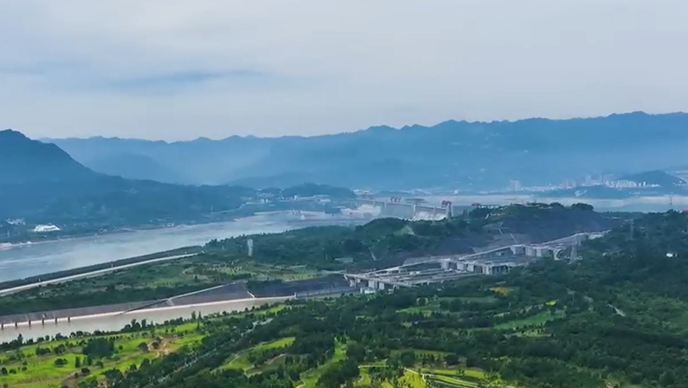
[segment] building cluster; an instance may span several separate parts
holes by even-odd
[[[560,183],[555,185],[541,186],[524,186],[520,180],[510,180],[508,187],[508,191],[512,192],[527,191],[547,191],[555,189],[572,189],[580,187],[605,186],[612,188],[617,188],[621,189],[626,188],[642,188],[657,187],[657,185],[649,184],[645,182],[638,182],[626,180],[619,180],[610,174],[603,174],[596,177],[589,175],[582,179],[566,178]]]

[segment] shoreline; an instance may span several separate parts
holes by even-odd
[[[263,302],[261,305],[272,303],[278,303],[293,299],[293,296],[286,296],[282,297],[277,297],[247,298],[219,301],[189,304],[185,305],[172,306],[152,308],[147,308],[131,311],[120,311],[105,313],[76,316],[67,318],[58,318],[56,323],[65,323],[73,321],[82,321],[90,319],[96,319],[114,316],[123,316],[134,315],[144,313],[151,313],[175,310],[198,307],[203,307],[226,304],[241,303],[256,301]],[[30,327],[38,325],[43,326],[42,321],[31,321],[31,325],[28,321],[24,321],[13,324],[5,324],[3,329],[10,329],[22,327]],[[48,323],[55,324],[55,319],[46,320],[46,324]]]
[[[26,284],[5,288],[0,288],[0,296],[8,295],[14,293],[23,291],[47,285],[54,284],[98,276],[125,269],[141,265],[144,265],[158,262],[174,260],[195,256],[199,253],[193,253],[189,254],[182,254],[153,258],[115,266],[115,262],[109,262],[103,263],[107,267],[100,269],[96,269],[89,271],[40,281],[32,282]],[[41,276],[50,276],[51,274],[38,275]],[[0,282],[1,286],[5,282]],[[131,258],[121,260],[130,260]]]
[[[221,221],[201,223],[165,225],[144,227],[135,227],[137,228],[126,227],[109,231],[94,233],[77,234],[72,236],[43,239],[36,241],[26,240],[28,241],[14,242],[0,241],[0,251],[6,250],[19,249],[25,247],[50,243],[63,242],[71,242],[79,240],[83,240],[96,237],[117,235],[124,234],[157,230],[168,230],[192,226],[217,224],[229,222],[233,222],[239,219],[238,218]]]
[[[78,234],[70,236],[43,239],[36,241],[29,240],[17,242],[9,242],[4,240],[0,240],[0,251],[19,249],[36,245],[59,242],[70,242],[98,237],[149,231],[172,230],[200,226],[207,226],[227,223],[240,222],[243,220],[249,221],[254,218],[264,216],[268,217],[283,214],[289,214],[290,210],[276,210],[272,211],[256,212],[253,214],[240,217],[230,217],[220,220],[204,221],[180,223],[176,224],[154,225],[135,227],[126,227],[98,233],[92,233]],[[307,222],[328,221],[333,218],[325,218],[319,219],[307,218],[302,220],[298,219],[286,220],[286,222],[296,222],[300,221]],[[307,211],[303,213],[309,213],[326,214],[323,212],[311,212]],[[340,219],[342,222],[349,219],[345,217]],[[264,221],[269,223],[269,220]]]

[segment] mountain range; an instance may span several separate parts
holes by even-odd
[[[80,225],[92,229],[163,224],[168,223],[210,221],[213,216],[229,213],[238,216],[252,214],[250,209],[244,209],[243,205],[263,194],[271,197],[327,195],[338,198],[355,196],[352,191],[342,188],[311,184],[304,184],[286,189],[268,190],[262,193],[250,188],[235,185],[203,186],[162,183],[150,180],[124,178],[93,171],[76,161],[67,153],[56,145],[29,139],[21,133],[13,130],[0,131],[0,220],[13,219],[25,219],[30,222],[49,222],[63,225]],[[145,166],[146,157],[131,157],[130,161],[120,163],[135,175],[137,163]],[[164,169],[152,167],[145,171],[164,173]],[[239,215],[243,209],[248,213]]]
[[[97,137],[84,139],[46,139],[65,150],[77,160],[94,170],[127,177],[156,179],[178,183],[203,184],[240,184],[254,187],[287,186],[309,181],[358,188],[384,189],[435,188],[489,189],[507,187],[509,180],[519,180],[528,185],[548,184],[572,177],[613,172],[622,175],[639,171],[660,169],[686,164],[685,150],[688,145],[688,113],[656,114],[634,112],[603,117],[560,120],[537,118],[515,121],[472,122],[462,121],[448,121],[429,127],[416,125],[397,128],[379,126],[348,133],[309,137],[290,136],[275,138],[243,137],[233,136],[220,140],[201,138],[192,141],[172,142]],[[121,160],[131,159],[133,154],[145,161],[140,169],[133,169]]]

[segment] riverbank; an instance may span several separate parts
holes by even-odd
[[[42,233],[26,232],[27,238],[8,238],[4,235],[0,235],[0,250],[4,250],[59,241],[70,241],[88,238],[145,231],[160,230],[219,224],[253,218],[279,218],[289,221],[325,222],[334,221],[346,221],[347,217],[342,215],[328,214],[322,211],[294,210],[275,210],[253,211],[237,214],[215,213],[211,216],[190,220],[185,220],[177,222],[167,222],[156,224],[128,225],[124,226],[95,228],[80,232],[71,232],[59,231]]]
[[[2,330],[17,327],[29,327],[33,326],[75,322],[84,320],[105,318],[116,316],[134,316],[144,314],[153,314],[176,310],[203,309],[208,307],[228,305],[234,303],[246,303],[250,302],[253,304],[258,303],[262,305],[281,302],[294,298],[294,296],[285,296],[281,297],[254,297],[226,300],[178,305],[160,307],[126,308],[124,307],[134,305],[148,306],[157,302],[142,302],[134,304],[130,304],[114,306],[115,311],[102,312],[85,315],[65,316],[57,317],[43,321],[35,320],[16,321],[12,323],[3,322],[5,317],[0,317],[0,325],[2,325]],[[93,308],[107,308],[110,306],[98,306]]]
[[[238,219],[254,216],[256,213],[239,216],[230,216],[208,220],[189,220],[177,223],[172,223],[168,222],[157,224],[129,225],[111,228],[106,227],[95,230],[91,229],[87,231],[66,232],[62,231],[49,232],[45,232],[41,234],[34,232],[26,232],[34,237],[33,239],[27,238],[14,238],[8,239],[4,236],[0,237],[0,250],[17,248],[60,241],[72,241],[76,240],[96,237],[145,231],[171,229],[199,225],[208,225],[217,224],[234,221]]]
[[[237,281],[158,299],[124,301],[120,303],[83,306],[52,310],[30,311],[0,316],[0,328],[52,324],[67,322],[84,317],[97,317],[117,315],[134,314],[177,309],[187,309],[192,307],[220,305],[232,302],[238,302],[256,300],[278,300],[293,298],[308,298],[312,296],[319,296],[354,292],[342,276],[330,275],[321,277],[283,282],[270,281],[249,283],[245,281]]]
[[[38,275],[22,279],[0,282],[0,296],[24,290],[49,284],[57,283],[106,273],[138,265],[159,261],[188,257],[202,252],[202,247],[197,246],[195,247],[184,247],[172,250],[161,252],[103,263],[62,271]]]
[[[279,304],[291,298],[285,297],[281,298],[245,298],[229,301],[187,305],[173,308],[159,308],[140,310],[127,313],[114,312],[86,315],[69,320],[58,320],[57,324],[53,321],[47,322],[43,325],[39,322],[31,324],[5,325],[4,329],[0,330],[0,343],[14,341],[20,334],[25,341],[38,338],[53,337],[59,334],[66,336],[76,332],[92,333],[97,331],[106,332],[119,332],[134,320],[140,322],[144,320],[150,324],[161,324],[167,321],[172,321],[180,319],[189,319],[196,315],[208,316],[215,314],[236,313],[268,305]]]
[[[286,214],[282,213],[276,214],[255,215],[226,222],[194,225],[180,225],[169,228],[135,231],[64,240],[59,240],[9,249],[0,250],[0,282],[27,278],[98,264],[114,262],[123,258],[131,258],[169,250],[171,247],[202,246],[214,239],[223,239],[242,235],[278,233],[289,230],[312,226],[329,225],[356,225],[358,221],[335,217],[325,217],[300,219],[297,214]]]

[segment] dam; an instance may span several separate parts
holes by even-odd
[[[356,209],[351,211],[348,215],[369,218],[391,217],[416,221],[437,221],[453,217],[453,204],[449,201],[442,201],[439,206],[427,203],[424,200],[412,198],[391,197],[386,199],[359,198],[355,200]]]

